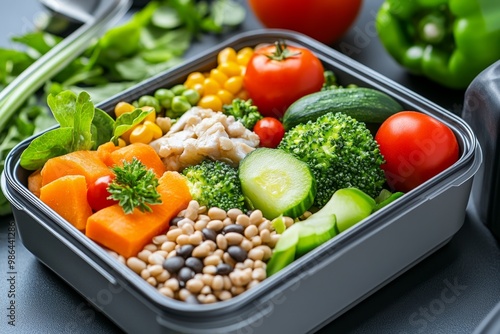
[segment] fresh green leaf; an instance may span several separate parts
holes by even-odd
[[[173,29],[179,27],[182,23],[181,19],[178,16],[176,11],[171,7],[165,4],[158,7],[153,14],[151,19],[151,23],[156,26],[160,28],[167,29]]]
[[[144,164],[134,157],[131,162],[125,161],[122,167],[112,167],[115,177],[108,187],[111,198],[118,201],[123,210],[127,214],[131,214],[136,207],[143,212],[153,212],[149,205],[162,204],[161,197],[157,189],[159,182],[153,171],[147,168]]]
[[[116,143],[119,137],[127,131],[144,120],[151,111],[145,111],[137,107],[134,111],[120,115],[116,120],[115,123],[114,135],[112,141]]]
[[[105,134],[104,132],[94,137],[91,130],[100,131],[98,127],[104,127],[108,124],[96,124],[100,121],[110,122],[108,118],[106,120],[102,110],[97,112],[98,116],[94,122],[95,108],[88,93],[82,92],[77,95],[70,91],[64,91],[56,95],[49,95],[48,102],[55,119],[59,122],[60,127],[50,130],[35,138],[23,152],[21,156],[21,166],[29,170],[41,168],[48,159],[75,151],[80,150],[89,150],[94,147],[93,138],[103,142]]]
[[[235,27],[239,25],[244,21],[246,12],[243,6],[236,2],[231,0],[216,0],[212,2],[211,9],[211,15],[214,21],[218,26],[222,27],[224,26]]]
[[[46,53],[63,39],[54,35],[38,31],[40,32],[35,32],[26,34],[21,36],[15,36],[11,39],[14,41],[22,44],[30,48],[32,50],[37,52],[33,55],[37,58],[41,55]]]
[[[30,144],[22,153],[20,159],[20,163],[22,167],[28,170],[35,170],[41,168],[45,163],[45,162],[51,158],[63,155],[71,152],[71,147],[73,139],[73,129],[68,127],[63,128],[57,128],[44,133],[33,140]]]
[[[101,109],[95,107],[94,117],[92,121],[92,140],[94,145],[91,149],[97,149],[97,147],[109,141],[113,136],[113,132],[115,121],[110,115]]]

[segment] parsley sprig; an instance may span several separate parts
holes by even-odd
[[[108,189],[112,199],[116,200],[123,209],[126,214],[132,213],[136,207],[143,212],[152,212],[150,205],[161,204],[161,197],[157,190],[159,182],[153,171],[148,169],[141,161],[134,157],[131,162],[124,162],[123,166],[112,167],[115,176],[114,180],[109,184]]]

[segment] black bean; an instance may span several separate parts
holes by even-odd
[[[247,257],[247,251],[244,250],[244,249],[239,246],[231,246],[227,249],[227,253],[236,261],[239,262],[243,262]]]
[[[187,267],[182,267],[184,268],[181,268],[178,274],[178,277],[179,281],[186,282],[190,279],[194,277],[195,274],[193,270]]]
[[[199,259],[195,257],[188,257],[185,262],[185,266],[190,268],[191,269],[196,273],[201,273],[203,269],[204,266],[202,261]]]
[[[227,225],[224,227],[222,232],[225,234],[226,233],[233,232],[241,234],[245,233],[244,232],[244,228],[242,225],[238,224],[229,224],[231,225]]]
[[[185,262],[184,258],[180,256],[172,256],[174,257],[167,258],[163,263],[163,268],[167,270],[170,274],[173,274],[177,272],[184,266],[184,262]]]
[[[183,245],[176,250],[176,254],[179,256],[183,257],[185,259],[191,256],[194,246],[189,244],[185,244],[187,245]]]
[[[204,228],[202,229],[202,233],[203,235],[205,240],[210,240],[215,242],[216,240],[217,233],[213,230],[209,228]]]
[[[217,274],[220,275],[226,275],[232,272],[233,270],[232,266],[228,264],[224,263],[220,263],[216,268],[217,268]]]
[[[177,226],[178,222],[182,220],[183,219],[185,218],[181,217],[177,216],[177,217],[172,218],[170,222],[170,226]]]

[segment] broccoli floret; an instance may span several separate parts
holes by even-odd
[[[278,148],[290,152],[309,165],[317,182],[317,191],[314,206],[321,208],[326,204],[336,190],[348,187],[356,187],[374,198],[379,194],[385,182],[385,175],[380,166],[384,161],[378,146],[371,133],[366,127],[366,125],[343,113],[336,113],[330,112],[313,121],[295,126],[286,133]]]
[[[237,169],[224,162],[209,160],[204,160],[199,164],[187,167],[181,173],[186,176],[191,195],[194,200],[198,201],[200,205],[209,207],[217,207],[226,211],[233,208],[238,208],[242,210],[246,210],[245,205],[245,200],[242,191]]]
[[[223,106],[223,113],[229,116],[234,116],[236,120],[239,120],[247,129],[252,130],[258,120],[262,119],[263,117],[258,110],[258,108],[252,104],[252,99],[246,100],[238,99],[238,98],[233,100],[232,104]]]

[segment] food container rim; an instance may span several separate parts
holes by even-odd
[[[102,264],[113,271],[112,275],[120,281],[124,282],[152,303],[152,307],[168,310],[171,314],[188,319],[193,316],[208,318],[218,314],[229,314],[236,310],[261,303],[284,291],[306,275],[312,274],[316,269],[307,262],[320,265],[318,260],[327,257],[338,256],[338,252],[361,234],[379,227],[391,218],[400,215],[402,209],[429,199],[438,193],[436,186],[443,186],[441,191],[453,186],[458,186],[474,175],[482,160],[480,148],[471,129],[463,120],[423,97],[339,52],[304,35],[284,30],[272,29],[259,29],[238,34],[175,67],[124,91],[96,106],[110,112],[112,106],[123,97],[133,95],[140,95],[170,78],[185,76],[192,69],[197,69],[218,51],[228,46],[260,44],[264,40],[268,42],[278,39],[282,39],[311,48],[324,61],[333,63],[343,71],[387,93],[406,104],[418,106],[422,112],[433,113],[452,127],[462,145],[462,153],[459,161],[438,176],[416,188],[393,203],[373,214],[357,225],[297,260],[275,275],[268,278],[252,289],[252,293],[244,293],[229,300],[207,305],[194,305],[164,297],[151,286],[128,268],[117,261],[103,249],[66,222],[45,205],[21,183],[17,174],[20,170],[19,159],[22,151],[38,134],[25,140],[14,148],[7,157],[2,183],[2,188],[16,208],[42,217],[45,222],[56,228],[56,233],[61,233],[75,242],[90,257],[97,257]]]

